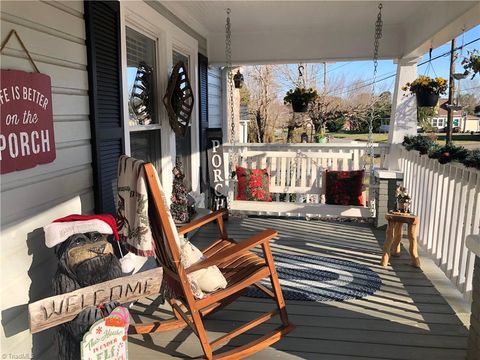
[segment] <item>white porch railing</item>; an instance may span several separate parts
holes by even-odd
[[[321,197],[325,190],[324,186],[323,171],[328,170],[360,170],[364,168],[368,149],[366,143],[355,142],[347,143],[309,144],[239,144],[235,146],[235,151],[238,156],[237,165],[248,168],[269,168],[271,173],[270,188],[274,202],[280,202],[289,201],[290,196],[284,194],[296,194],[295,201],[299,202],[320,203]],[[373,145],[378,164],[381,163],[388,149],[387,145],[374,143]],[[233,146],[224,145],[225,153]]]
[[[431,159],[425,155],[421,156],[417,151],[407,151],[402,149],[401,168],[404,173],[404,183],[412,197],[412,212],[419,216],[418,236],[419,242],[422,246],[431,255],[438,265],[456,286],[468,299],[471,295],[473,270],[475,255],[465,247],[466,236],[470,234],[478,234],[480,230],[480,171],[473,168],[468,168],[458,163],[440,164],[437,159]]]

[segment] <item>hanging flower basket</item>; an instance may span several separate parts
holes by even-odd
[[[307,112],[309,103],[313,101],[318,95],[317,91],[311,88],[307,89],[298,87],[293,90],[289,90],[284,98],[284,105],[291,104],[294,112]]]
[[[308,111],[308,103],[302,102],[304,101],[298,100],[297,99],[292,101],[292,107],[294,112],[304,113]]]
[[[418,107],[432,107],[437,105],[440,94],[445,94],[447,89],[448,84],[446,80],[440,77],[435,78],[431,78],[427,76],[421,75],[411,83],[407,83],[402,89],[416,95]]]
[[[416,92],[416,96],[417,104],[418,107],[435,107],[437,104],[439,99],[439,95],[437,94],[428,93],[419,91],[420,92]]]
[[[470,52],[469,53],[469,57],[465,58],[462,62],[466,74],[472,73],[472,75],[471,79],[473,79],[476,75],[476,74],[480,73],[480,55],[477,49],[474,50]]]

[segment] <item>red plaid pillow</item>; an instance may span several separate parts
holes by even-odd
[[[352,171],[332,171],[326,170],[326,184],[325,195],[327,204],[346,205],[364,206],[362,191],[363,184],[364,170]]]
[[[263,201],[272,201],[269,188],[270,178],[268,169],[248,169],[237,166],[236,169],[236,173],[238,184],[236,200]]]

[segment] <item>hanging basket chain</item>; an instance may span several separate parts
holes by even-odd
[[[381,2],[378,6],[378,10],[377,18],[375,24],[374,44],[373,63],[373,75],[371,95],[371,107],[369,120],[368,125],[368,135],[367,148],[369,159],[368,165],[368,169],[370,184],[371,185],[373,181],[374,160],[375,154],[374,155],[373,138],[373,125],[375,114],[374,110],[376,105],[375,96],[375,86],[377,79],[378,63],[380,40],[382,38],[383,32],[382,10],[383,6]],[[371,213],[375,212],[374,206],[374,202],[371,200],[369,200]]]
[[[234,182],[236,178],[235,173],[235,166],[237,158],[235,150],[235,145],[236,141],[235,136],[234,105],[233,84],[232,63],[231,40],[231,22],[230,17],[231,9],[227,7],[226,14],[227,14],[225,28],[225,49],[226,65],[228,88],[229,96],[228,97],[230,117],[230,141],[231,145],[228,153],[230,169],[230,177],[231,181],[230,186],[235,186]],[[230,210],[231,204],[232,199],[227,199],[227,209]]]
[[[305,68],[304,67],[302,64],[299,64],[298,67],[298,74],[297,87],[300,88],[306,88],[306,84],[305,79],[303,72]]]
[[[225,43],[225,50],[227,73],[228,86],[229,96],[229,105],[231,126],[230,127],[231,132],[230,134],[231,138],[230,140],[232,144],[235,144],[235,133],[234,110],[234,106],[233,83],[232,64],[231,39],[231,24],[230,15],[232,9],[228,8],[225,28],[226,32]]]

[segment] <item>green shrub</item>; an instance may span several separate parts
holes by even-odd
[[[429,153],[429,157],[432,158],[439,159],[446,154],[448,154],[449,161],[458,161],[460,162],[468,156],[468,150],[463,147],[452,144],[449,144],[444,146],[439,147],[439,146],[432,148]]]
[[[480,170],[480,152],[479,148],[474,150],[468,151],[468,154],[462,162],[465,166],[470,167],[475,167],[475,168]]]
[[[416,150],[420,152],[420,154],[427,154],[429,151],[435,144],[434,140],[430,137],[426,136],[418,135],[416,136],[405,136],[403,141],[402,144],[408,151],[412,150]]]
[[[460,162],[467,167],[473,167],[480,170],[480,150],[469,150],[463,147],[452,144],[441,146],[437,145],[432,138],[426,136],[419,135],[415,136],[406,136],[402,144],[408,151],[412,150],[416,150],[420,152],[420,154],[428,154],[429,158],[437,159],[441,164],[445,164],[454,161]]]

